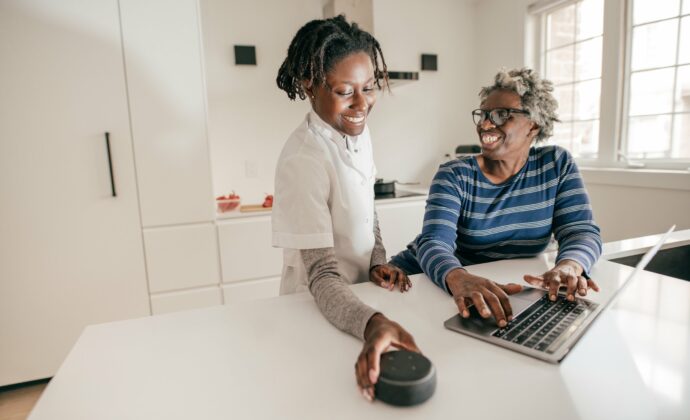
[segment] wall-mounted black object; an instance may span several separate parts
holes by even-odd
[[[422,54],[421,59],[421,69],[424,70],[428,70],[437,71],[437,55],[435,54]]]
[[[432,396],[436,388],[436,371],[431,361],[421,354],[403,350],[386,352],[381,355],[379,379],[375,385],[375,398],[392,405],[401,406],[410,406],[419,404],[424,402]]]
[[[237,65],[256,65],[256,55],[255,46],[250,46],[234,45],[235,63]]]
[[[419,76],[418,72],[414,72],[388,71],[389,79],[392,80],[419,80]]]

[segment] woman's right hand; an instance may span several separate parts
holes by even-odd
[[[366,399],[370,401],[374,400],[374,384],[377,382],[380,370],[379,364],[381,355],[391,346],[419,353],[421,353],[415,342],[413,337],[397,323],[387,319],[384,315],[377,313],[371,317],[366,327],[364,335],[365,341],[361,352],[355,365],[355,372],[358,386]]]
[[[522,286],[512,283],[506,285],[498,284],[488,279],[471,274],[463,269],[453,269],[446,277],[446,284],[453,297],[462,317],[467,319],[470,315],[469,307],[472,303],[483,318],[488,318],[493,315],[499,328],[505,327],[508,321],[512,320],[512,310],[508,296],[522,291]]]

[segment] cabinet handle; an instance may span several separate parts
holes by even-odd
[[[105,139],[107,151],[108,162],[111,185],[112,198],[117,196],[114,178],[113,171],[111,152],[109,134],[109,132],[105,132]]]

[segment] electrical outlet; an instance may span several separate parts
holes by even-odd
[[[246,160],[244,161],[245,167],[245,177],[250,178],[258,178],[258,164],[256,161],[250,160]]]

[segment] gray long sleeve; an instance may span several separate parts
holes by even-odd
[[[336,256],[333,248],[302,249],[300,253],[308,275],[308,285],[318,307],[327,320],[339,329],[363,340],[366,326],[369,320],[377,311],[361,302],[352,292],[343,278],[339,274]]]
[[[386,252],[385,248],[383,244],[379,226],[378,216],[375,210],[374,212],[374,226],[373,230],[375,238],[375,242],[374,247],[372,251],[370,263],[370,268],[378,265],[387,264]]]

